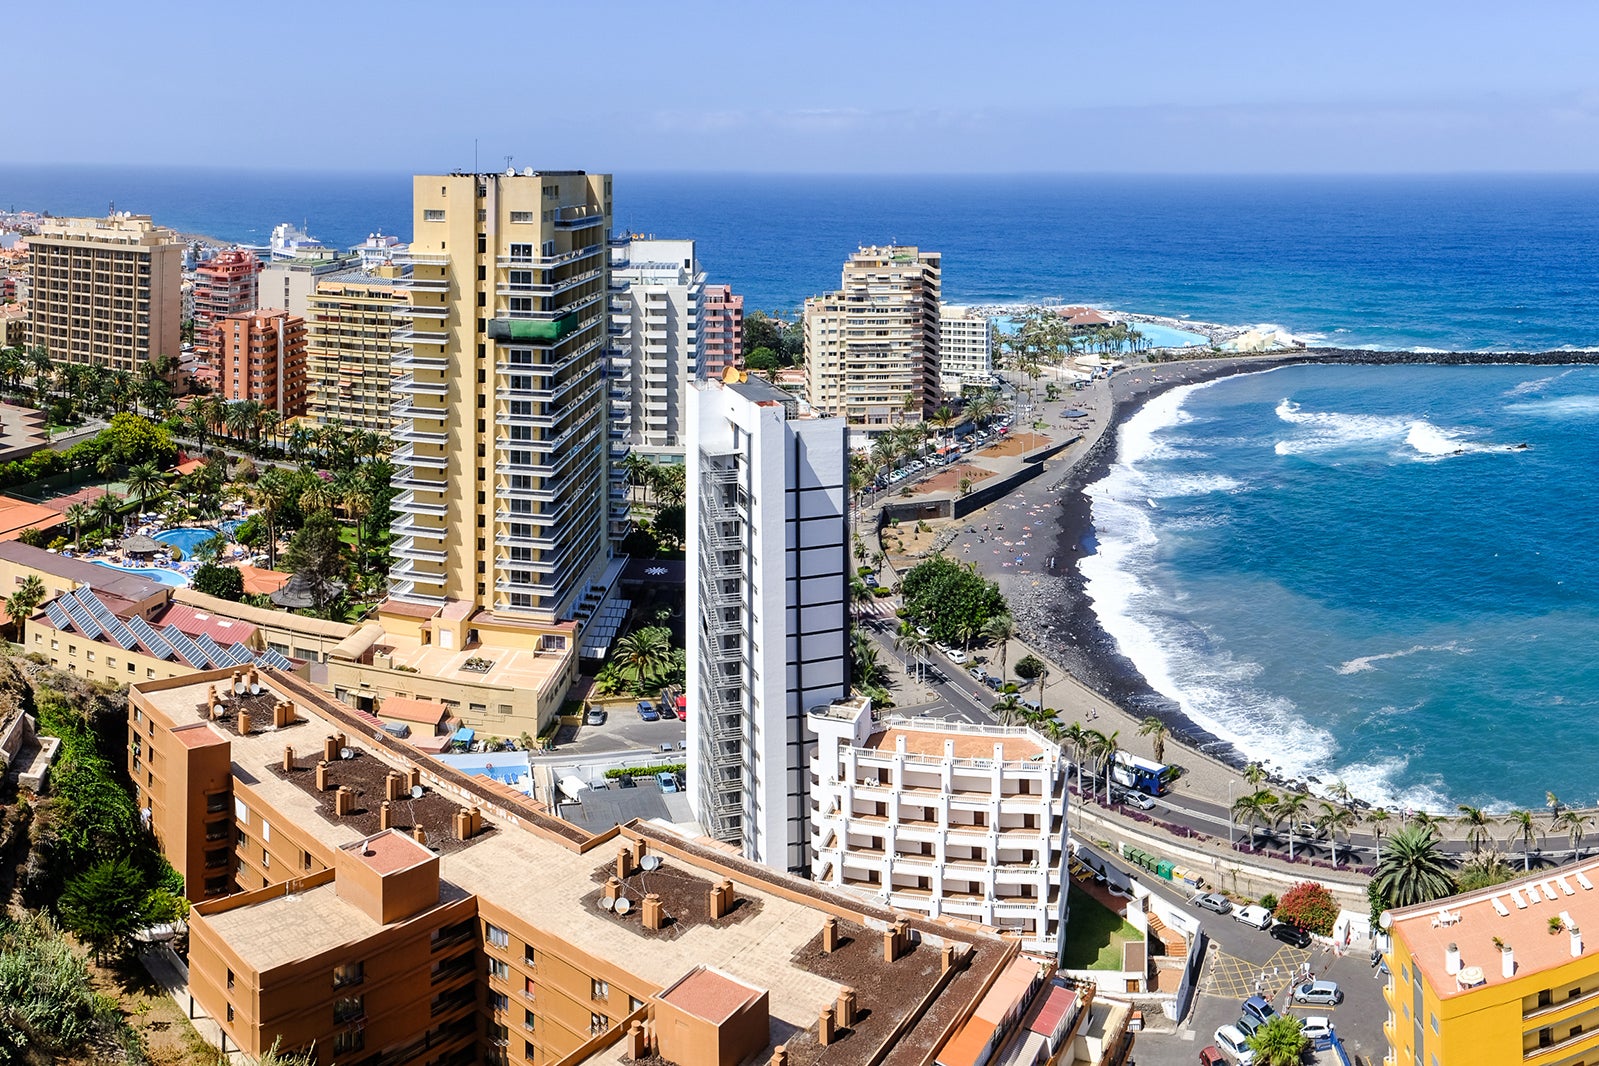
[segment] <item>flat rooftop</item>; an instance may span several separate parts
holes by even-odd
[[[1005,734],[997,733],[955,731],[934,727],[922,728],[898,725],[870,735],[863,747],[890,752],[897,750],[898,743],[903,738],[907,753],[941,759],[946,753],[947,742],[953,742],[954,757],[961,759],[993,759],[996,745],[1002,748],[1004,762],[1029,761],[1040,755],[1047,756],[1054,747],[1030,732]]]
[[[351,844],[345,845],[343,850],[359,858],[362,863],[375,872],[384,875],[401,871],[423,864],[434,857],[431,850],[411,837],[391,829]]]
[[[676,985],[696,965],[713,967],[732,981],[768,992],[773,1043],[788,1043],[792,1064],[859,1062],[866,1048],[875,1049],[938,981],[941,943],[948,938],[970,953],[972,971],[956,981],[953,999],[1010,958],[1015,946],[989,934],[911,919],[922,941],[895,963],[883,963],[880,928],[839,918],[847,944],[829,957],[817,950],[826,917],[864,914],[871,923],[890,923],[896,913],[790,878],[654,826],[632,823],[610,841],[580,851],[591,835],[443,765],[383,733],[377,720],[340,707],[306,683],[275,671],[262,671],[263,697],[291,699],[303,721],[280,730],[267,729],[231,739],[235,774],[281,815],[333,849],[365,838],[348,820],[323,817],[316,796],[281,777],[284,745],[319,756],[325,735],[342,731],[360,760],[419,768],[424,788],[480,805],[492,835],[440,855],[441,902],[474,894],[526,919],[550,936],[626,968],[649,993]],[[331,886],[213,914],[206,919],[254,964],[265,968],[323,951],[373,930],[371,919],[338,899]],[[597,905],[620,848],[640,839],[664,861],[657,870],[635,872],[624,891],[637,904],[645,892],[660,891],[670,921],[659,931],[643,929],[637,905],[622,917]],[[824,1049],[805,1033],[846,984],[856,989],[869,1016],[858,1034]],[[139,689],[156,708],[181,722],[196,714],[214,675],[202,675]],[[735,907],[724,919],[709,919],[709,890],[726,875],[735,883]],[[450,828],[441,824],[429,840],[441,841]],[[897,1049],[884,1061],[897,1063]]]
[[[1391,912],[1391,931],[1401,936],[1428,983],[1442,1000],[1486,986],[1504,984],[1500,949],[1493,942],[1495,936],[1513,948],[1517,979],[1572,962],[1572,938],[1567,930],[1551,936],[1548,921],[1555,916],[1581,929],[1599,932],[1599,860],[1588,861],[1538,872],[1476,892]],[[1446,972],[1446,955],[1449,944],[1458,946],[1462,971],[1459,976]],[[1582,955],[1599,953],[1599,935],[1593,935],[1582,943]]]
[[[559,673],[570,652],[541,652],[477,644],[465,649],[447,649],[434,644],[425,645],[415,638],[386,633],[377,647],[391,655],[396,664],[414,669],[421,675],[440,679],[518,688],[541,689]],[[467,669],[464,664],[473,659],[492,663],[488,669]]]
[[[675,985],[662,993],[660,998],[694,1016],[719,1025],[760,996],[761,991],[714,969],[699,966]]]

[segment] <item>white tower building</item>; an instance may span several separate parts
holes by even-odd
[[[804,872],[809,863],[808,766],[814,739],[806,727],[808,709],[844,697],[847,687],[848,460],[844,419],[801,417],[796,398],[759,380],[737,381],[691,382],[688,387],[687,503],[688,614],[687,685],[690,798],[696,817],[711,836],[739,846],[746,857],[781,870]]]
[[[683,452],[682,429],[685,386],[698,370],[700,308],[706,276],[697,262],[693,240],[635,239],[613,243],[611,253],[614,362],[628,394],[626,432],[633,451],[655,460],[677,460]]]

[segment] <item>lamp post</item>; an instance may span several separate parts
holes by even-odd
[[[1229,851],[1235,850],[1234,840],[1233,809],[1232,797],[1235,781],[1229,778],[1228,783],[1228,807],[1227,814],[1229,825]]]

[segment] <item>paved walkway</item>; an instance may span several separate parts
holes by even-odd
[[[193,998],[188,987],[188,969],[167,945],[153,945],[139,954],[140,960],[154,981],[168,994],[187,1017],[191,1025],[208,1044],[219,1049],[223,1046],[224,1034],[219,1024],[203,1012]],[[237,1049],[228,1052],[227,1056],[229,1063],[242,1064],[247,1060]]]

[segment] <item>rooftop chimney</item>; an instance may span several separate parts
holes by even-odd
[[[294,764],[295,756],[294,751],[292,746],[285,746],[282,767],[285,773],[292,771],[295,767]]]
[[[1513,952],[1513,949],[1507,945],[1501,949],[1502,975],[1506,980],[1511,979],[1515,976],[1516,970]]]
[[[316,787],[318,791],[326,791],[328,787],[329,762],[325,761],[319,761],[316,766],[315,771],[315,775]]]
[[[621,880],[615,877],[609,877],[603,888],[604,899],[614,900],[622,895],[623,885]]]
[[[645,929],[658,932],[663,926],[665,917],[660,895],[653,893],[648,893],[644,898],[641,910],[642,923]]]
[[[643,1026],[640,1021],[635,1020],[630,1025],[627,1037],[628,1041],[628,1055],[635,1061],[643,1060],[649,1056],[649,1043]]]
[[[339,753],[340,744],[335,736],[329,735],[324,740],[323,756],[324,760],[331,762],[338,757]]]
[[[274,706],[274,722],[277,727],[281,728],[292,724],[295,720],[294,704],[290,701],[285,700],[277,702]]]
[[[823,923],[821,942],[821,950],[823,954],[830,954],[838,950],[839,944],[839,929],[837,917],[828,917]]]
[[[347,786],[340,786],[335,793],[335,815],[339,817],[347,816],[354,808],[354,791]]]
[[[778,1045],[774,1047],[769,1066],[788,1066],[788,1062],[786,1045]]]
[[[424,827],[419,824],[413,827],[413,837],[419,844],[427,845],[427,836]]]
[[[941,974],[946,973],[955,968],[957,957],[956,946],[952,943],[946,943],[941,952]]]
[[[401,778],[398,773],[390,772],[385,776],[385,800],[393,800],[398,798],[401,792]]]
[[[392,819],[391,802],[386,800],[381,803],[379,814],[379,827],[380,831],[385,831],[392,828]]]
[[[725,879],[719,883],[713,886],[710,891],[710,920],[716,920],[725,916],[732,910],[735,899],[733,883],[729,879]]]
[[[237,728],[240,735],[247,735],[251,732],[252,724],[251,717],[248,711],[241,707],[238,713],[237,720]]]
[[[857,992],[851,988],[845,987],[840,989],[837,997],[835,1015],[836,1021],[839,1027],[847,1029],[855,1025],[857,1006]]]
[[[898,938],[895,928],[884,929],[882,934],[883,958],[885,962],[895,962],[898,956]]]
[[[629,848],[624,846],[619,849],[617,859],[617,877],[626,879],[633,871],[633,851]]]
[[[1581,956],[1583,950],[1580,930],[1576,925],[1568,926],[1570,935],[1570,953],[1572,957],[1577,957]]]
[[[835,1038],[835,1020],[833,1008],[829,1007],[821,1009],[819,1017],[817,1039],[818,1044],[825,1047],[831,1044]]]

